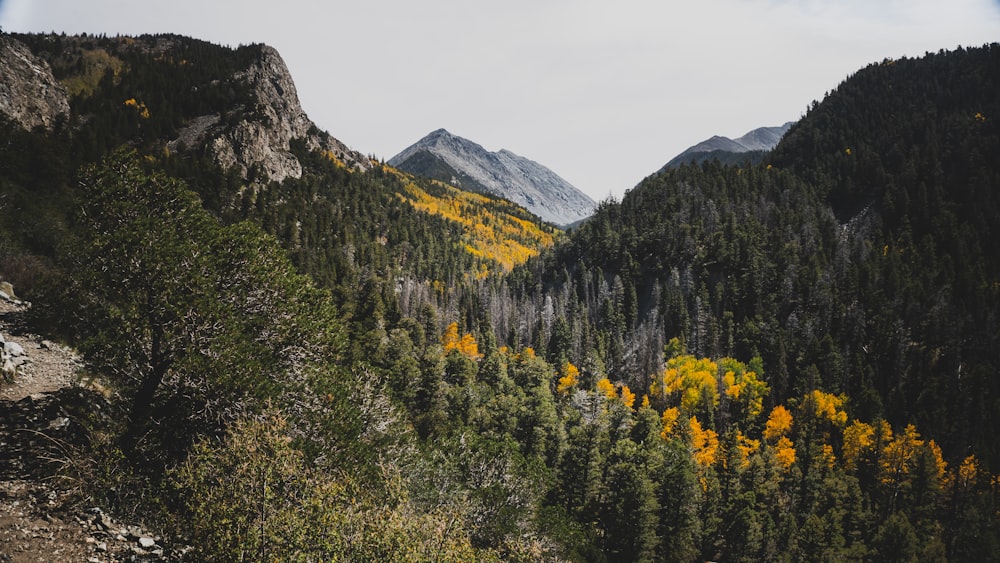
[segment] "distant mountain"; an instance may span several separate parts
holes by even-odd
[[[736,164],[750,162],[759,162],[763,157],[763,152],[772,150],[795,122],[788,122],[778,127],[763,127],[755,129],[734,140],[723,136],[714,136],[687,149],[669,161],[660,171],[678,167],[683,164],[690,163],[698,163],[716,159],[725,164]]]
[[[567,225],[581,220],[592,214],[596,205],[593,200],[545,166],[506,150],[491,152],[474,142],[452,134],[444,129],[438,129],[387,161],[392,166],[409,173],[440,180],[463,189],[502,197],[522,206],[546,221],[559,225]]]

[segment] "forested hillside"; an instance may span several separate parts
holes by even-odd
[[[657,173],[565,235],[511,204],[408,175],[351,152],[314,127],[301,136],[275,136],[285,118],[249,69],[273,52],[259,45],[228,49],[174,36],[135,38],[19,36],[62,82],[70,98],[70,114],[49,130],[3,121],[0,154],[0,275],[34,303],[23,322],[78,348],[112,400],[113,415],[74,418],[87,437],[58,476],[78,485],[77,502],[143,518],[192,560],[601,561],[972,561],[997,559],[1000,547],[997,368],[1000,259],[992,249],[998,215],[1000,46],[987,46],[877,64],[861,70],[812,107],[760,166],[701,164]],[[238,140],[233,131],[255,131],[272,140],[259,166],[219,160],[213,139]],[[190,127],[212,122],[201,136]]]

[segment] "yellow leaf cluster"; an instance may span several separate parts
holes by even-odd
[[[541,249],[553,246],[558,230],[529,221],[515,215],[524,212],[513,203],[458,189],[443,183],[435,183],[435,187],[441,191],[442,196],[433,195],[418,185],[412,177],[386,165],[385,170],[399,177],[404,183],[404,191],[397,196],[419,211],[438,216],[460,225],[463,230],[461,248],[486,264],[476,270],[476,277],[481,278],[487,276],[491,266],[507,272],[538,254]]]
[[[665,440],[671,438],[680,414],[678,407],[671,407],[664,411],[661,418],[662,426],[661,437]]]
[[[935,468],[935,474],[939,483],[945,484],[947,475],[947,463],[943,458],[942,450],[934,440],[929,440],[927,446],[930,450],[934,458]]]
[[[608,378],[603,378],[597,382],[597,388],[599,392],[603,394],[609,399],[613,399],[617,397],[617,393],[615,387]]]
[[[845,469],[850,470],[855,469],[859,460],[863,454],[871,449],[873,445],[874,428],[870,425],[855,419],[851,424],[844,429],[843,436],[842,456]]]
[[[577,385],[579,374],[579,370],[576,366],[569,362],[566,362],[561,370],[563,374],[558,381],[557,386],[557,392],[564,395],[569,393],[569,391]]]
[[[958,469],[958,484],[961,489],[966,489],[975,485],[979,475],[979,464],[974,455],[970,455],[963,460]]]
[[[765,425],[765,429],[763,435],[764,439],[770,442],[774,442],[779,438],[788,434],[791,429],[793,418],[791,412],[782,405],[777,405],[771,412]]]
[[[743,406],[747,415],[752,418],[758,417],[761,413],[763,406],[763,399],[769,392],[769,387],[754,371],[748,370],[746,365],[732,358],[722,358],[719,362],[720,369],[725,372],[722,378],[723,392],[732,402]]]
[[[325,150],[321,151],[322,156],[323,156],[335,164],[338,168],[347,168],[347,166],[333,151],[329,150]]]
[[[681,408],[686,412],[692,412],[704,395],[710,397],[713,408],[718,405],[719,400],[716,376],[718,369],[717,364],[708,358],[698,359],[691,355],[681,355],[670,359],[660,378],[654,379],[650,388],[650,394],[665,400],[669,397],[679,395]]]
[[[775,447],[775,456],[777,461],[785,472],[789,471],[791,467],[796,461],[796,452],[793,444],[789,438],[783,435],[778,441]]]
[[[457,322],[453,322],[447,327],[445,332],[441,339],[442,345],[446,354],[453,350],[455,350],[475,360],[479,360],[482,356],[478,350],[478,345],[474,337],[469,332],[459,337]]]
[[[147,119],[150,117],[150,113],[145,103],[137,101],[135,98],[130,98],[124,101],[123,105],[134,108],[142,119]]]
[[[749,460],[750,456],[759,450],[761,443],[759,440],[752,439],[744,435],[741,431],[737,431],[736,442],[736,447],[739,449],[741,468],[746,468],[749,464]]]
[[[884,446],[880,460],[880,467],[881,479],[884,484],[892,484],[900,482],[909,474],[915,461],[916,455],[924,443],[920,438],[915,426],[911,423],[905,427],[904,431],[896,436]]]
[[[717,457],[719,445],[717,433],[710,429],[703,429],[696,417],[692,416],[690,422],[691,445],[693,452],[693,456],[696,462],[703,467],[707,467],[715,464]]]
[[[846,398],[844,395],[837,396],[817,390],[813,390],[811,394],[807,396],[807,402],[811,402],[814,407],[814,414],[818,420],[825,420],[839,427],[843,427],[847,421],[847,415],[843,408]]]
[[[827,444],[823,444],[822,447],[822,453],[821,451],[822,460],[826,463],[827,467],[832,469],[836,463],[836,457],[834,453],[833,446]]]
[[[630,389],[627,385],[622,385],[621,390],[621,399],[624,405],[629,408],[633,408],[636,396]]]

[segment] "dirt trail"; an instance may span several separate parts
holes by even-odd
[[[8,342],[15,342],[23,348],[28,359],[27,363],[21,365],[13,382],[0,383],[0,401],[16,402],[28,396],[54,392],[60,389],[74,385],[83,366],[81,358],[72,350],[36,335],[21,333],[16,322],[11,321],[24,311],[24,305],[19,306],[0,299],[0,332]]]
[[[25,331],[19,319],[26,307],[0,299],[0,332],[7,342],[14,342],[23,348],[27,362],[20,366],[13,382],[0,380],[0,562],[78,562],[157,561],[171,560],[157,543],[161,540],[138,527],[118,524],[98,507],[89,506],[80,494],[80,484],[60,479],[58,470],[74,456],[87,441],[86,431],[80,420],[101,414],[108,416],[109,402],[90,386],[80,386],[82,359],[71,349]]]

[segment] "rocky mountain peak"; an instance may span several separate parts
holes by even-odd
[[[0,35],[0,113],[27,130],[40,126],[46,129],[52,129],[58,119],[68,117],[70,112],[69,100],[66,90],[54,77],[48,62],[34,55],[23,43],[5,35]]]
[[[661,168],[659,172],[688,163],[697,163],[714,158],[724,160],[728,157],[759,151],[769,151],[775,147],[794,122],[788,122],[780,126],[757,128],[736,139],[732,139],[724,136],[716,135],[690,147],[672,159]]]
[[[299,178],[302,174],[302,165],[290,151],[290,142],[294,139],[305,139],[307,148],[329,152],[349,167],[365,170],[371,169],[370,160],[327,134],[320,132],[301,107],[294,82],[285,63],[275,48],[261,45],[259,57],[245,69],[236,73],[233,79],[250,87],[257,100],[256,106],[234,125],[224,129],[217,126],[219,116],[205,116],[194,119],[176,142],[189,137],[209,136],[211,149],[217,161],[226,168],[237,167],[245,176],[251,167],[257,166],[273,181],[281,181],[288,177]]]
[[[524,207],[544,220],[557,225],[568,225],[587,218],[597,206],[592,199],[545,166],[505,149],[493,153],[476,143],[453,134],[442,128],[430,133],[389,160],[389,164],[410,173],[440,180],[463,189],[499,196]]]

